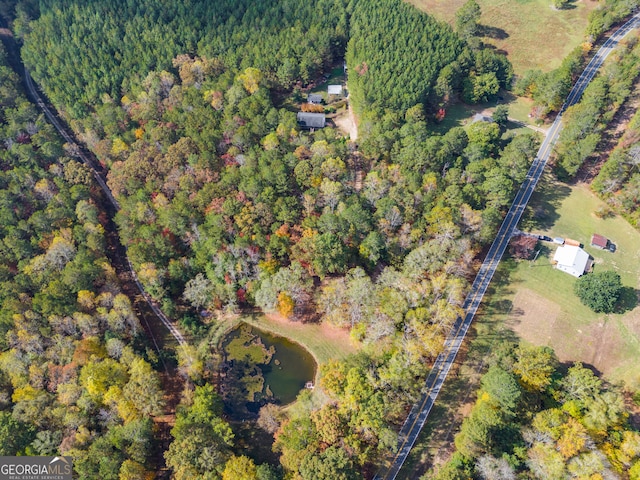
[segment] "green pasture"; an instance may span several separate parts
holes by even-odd
[[[615,270],[621,277],[624,288],[617,312],[608,315],[595,313],[580,303],[573,291],[576,278],[552,268],[551,262],[556,246],[547,242],[542,243],[540,254],[535,261],[520,261],[509,274],[505,287],[496,289],[496,297],[489,300],[491,305],[511,298],[521,289],[525,289],[554,304],[552,309],[559,309],[555,328],[548,330],[542,325],[525,329],[531,337],[523,339],[538,344],[546,343],[540,335],[552,334],[547,343],[565,356],[567,360],[580,361],[591,364],[610,380],[626,383],[633,388],[640,386],[640,309],[637,305],[640,285],[640,234],[620,216],[613,214],[601,219],[595,213],[605,205],[584,185],[568,186],[546,178],[534,194],[525,219],[521,225],[521,230],[530,230],[553,237],[570,238],[581,242],[594,261],[593,271]],[[592,233],[602,234],[617,246],[615,253],[589,246]],[[506,313],[508,321],[517,322],[518,312]],[[529,323],[535,319],[524,318]]]
[[[483,27],[484,34],[483,41],[494,46],[497,50],[506,52],[515,69],[516,74],[521,74],[530,69],[535,68],[547,71],[557,68],[568,53],[584,41],[584,31],[587,25],[587,18],[590,11],[597,7],[598,2],[590,0],[582,0],[571,3],[570,8],[563,10],[554,10],[551,6],[551,0],[478,0],[482,13],[480,22]],[[455,13],[467,0],[407,0],[412,4],[441,20],[445,21],[453,25],[455,21]]]

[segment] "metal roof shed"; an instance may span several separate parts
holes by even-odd
[[[593,246],[602,249],[606,249],[608,246],[609,242],[607,238],[601,235],[593,233],[591,240],[591,246]]]

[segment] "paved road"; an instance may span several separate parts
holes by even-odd
[[[25,69],[25,82],[28,90],[49,121],[69,145],[77,145],[77,143],[68,132],[64,125],[43,100],[26,68]],[[128,257],[127,258],[127,264],[132,278],[149,307],[165,326],[176,340],[181,347],[187,344],[182,334],[160,309],[143,287]],[[116,211],[120,209],[119,205],[105,181],[101,173],[102,169],[87,155],[79,149],[79,157],[92,171],[95,179]],[[156,349],[159,349],[156,342]],[[155,338],[153,340],[155,344]]]
[[[414,405],[400,431],[398,449],[389,467],[375,474],[374,480],[394,480],[398,474],[425,423],[457,354],[490,282],[543,171],[561,129],[562,116],[565,110],[579,100],[586,87],[593,78],[606,58],[617,45],[620,40],[632,30],[640,26],[640,12],[617,30],[602,46],[591,60],[574,86],[546,136],[528,172],[525,180],[517,194],[472,285],[470,292],[464,303],[465,317],[458,317],[445,343],[445,349],[437,358],[426,380],[422,398]]]

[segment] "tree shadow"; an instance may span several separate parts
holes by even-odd
[[[521,230],[526,231],[530,231],[537,229],[549,230],[559,218],[560,203],[571,194],[571,188],[564,184],[544,179],[539,187],[534,193],[525,212],[521,225]]]
[[[502,55],[507,56],[507,58],[509,54],[506,50],[497,48],[496,46],[489,43],[484,42],[480,42],[483,49],[487,49],[492,50],[496,53]]]
[[[576,4],[577,0],[569,0],[568,3],[563,6],[564,7],[559,10],[572,10],[577,8]]]
[[[254,420],[242,420],[240,421],[231,421],[230,425],[235,436],[234,443],[234,452],[239,455],[242,454],[247,455],[258,463],[268,463],[272,465],[278,465],[279,461],[279,454],[273,452],[272,445],[274,440],[273,436],[258,426]]]
[[[504,30],[500,28],[495,27],[486,25],[478,25],[478,31],[480,36],[498,40],[503,40],[509,38],[509,34]]]
[[[616,313],[624,313],[633,310],[638,304],[640,296],[640,291],[633,288],[634,287],[623,286],[616,306]]]
[[[583,367],[588,369],[592,371],[595,376],[601,379],[603,378],[603,373],[596,367],[590,363],[573,361],[559,362],[558,370],[563,376],[567,375],[569,368],[573,367],[577,363],[581,363]]]

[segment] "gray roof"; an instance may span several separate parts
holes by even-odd
[[[343,87],[341,86],[343,85],[328,85],[328,94],[338,95],[342,94]]]
[[[325,127],[325,114],[321,113],[297,112],[297,120],[300,126],[308,128],[321,128]]]
[[[482,122],[493,123],[494,121],[492,117],[486,116],[479,113],[478,113],[474,115],[474,116],[471,123],[479,122],[480,121]]]
[[[317,94],[309,94],[307,98],[308,103],[319,104],[321,103],[323,99],[321,95]]]

